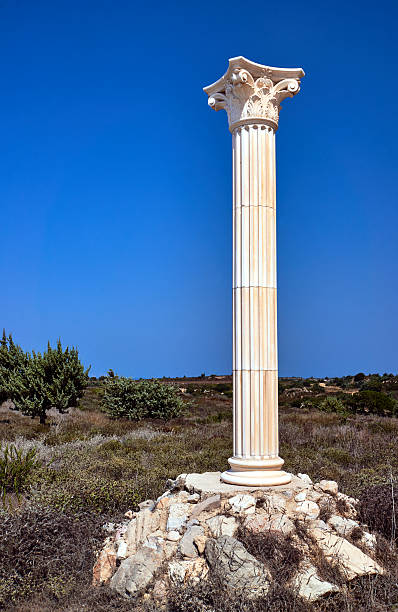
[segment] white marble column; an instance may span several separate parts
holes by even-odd
[[[290,475],[281,470],[284,462],[278,455],[278,389],[276,255],[276,216],[275,139],[281,101],[299,92],[300,77],[304,76],[302,69],[283,69],[264,66],[238,56],[229,60],[229,67],[225,75],[214,84],[203,89],[209,96],[208,104],[215,110],[226,109],[233,141],[233,376],[234,398],[234,456],[229,459],[230,469],[222,474],[222,480],[230,484],[254,486],[268,486],[285,484],[290,481]]]

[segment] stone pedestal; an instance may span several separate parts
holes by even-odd
[[[276,238],[276,220],[275,133],[277,129],[281,101],[299,92],[300,77],[304,76],[302,69],[283,69],[264,66],[239,57],[230,60],[227,72],[214,84],[203,89],[209,95],[208,104],[215,110],[226,109],[233,142],[233,376],[234,398],[234,455],[229,461],[231,468],[222,474],[221,479],[228,484],[254,486],[273,486],[290,482],[290,475],[281,470],[284,461],[278,456],[278,374],[277,351]]]

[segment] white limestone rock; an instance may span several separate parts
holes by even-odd
[[[181,539],[181,535],[178,531],[172,530],[173,531],[169,531],[166,535],[166,539],[169,541],[176,542],[180,540]]]
[[[275,514],[282,513],[286,511],[287,503],[287,497],[279,494],[273,494],[268,496],[267,496],[264,502],[263,506],[268,514]]]
[[[310,534],[315,537],[319,547],[325,556],[327,560],[337,564],[349,581],[358,576],[373,574],[383,574],[384,570],[379,564],[355,546],[343,538],[332,533],[318,529],[313,529]]]
[[[358,523],[351,519],[344,518],[338,515],[333,515],[328,521],[328,523],[338,534],[343,537],[349,536],[354,528],[358,527]]]
[[[337,482],[329,480],[321,480],[316,486],[324,492],[336,496],[338,492],[338,486]]]
[[[307,491],[304,490],[300,492],[294,498],[296,502],[302,502],[306,500],[307,495]]]
[[[279,532],[285,535],[289,535],[295,531],[295,527],[292,521],[284,514],[281,513],[271,516],[264,514],[257,514],[247,518],[244,524],[246,529],[252,533],[261,533],[269,531],[272,532]]]
[[[188,496],[186,501],[190,503],[195,503],[199,502],[200,498],[200,496],[198,493],[194,493]]]
[[[162,564],[163,559],[163,555],[151,549],[143,547],[135,555],[123,560],[116,572],[111,579],[110,584],[111,588],[115,589],[122,597],[127,598],[133,597],[139,592],[143,590],[147,587]]]
[[[171,581],[176,584],[181,584],[189,580],[196,582],[206,579],[209,569],[205,559],[201,558],[197,558],[193,560],[177,560],[171,561],[168,565],[168,575]]]
[[[306,500],[301,502],[297,503],[295,510],[296,514],[300,517],[307,518],[314,520],[318,518],[320,513],[320,508],[316,503],[311,501]]]
[[[375,535],[365,531],[362,536],[361,541],[361,543],[371,549],[374,549],[377,543],[377,539]]]
[[[198,555],[198,549],[195,544],[195,539],[198,537],[204,536],[204,531],[203,527],[199,526],[192,526],[187,529],[179,544],[179,551],[183,557],[192,558],[196,558]]]
[[[188,520],[192,507],[190,503],[184,503],[178,502],[170,505],[168,518],[166,527],[167,531],[180,531],[186,524]]]
[[[302,473],[298,473],[298,478],[299,478],[307,484],[312,486],[313,482],[309,476],[308,474]]]
[[[217,539],[208,539],[206,543],[205,552],[207,561],[212,571],[228,589],[232,589],[244,594],[249,598],[254,598],[264,596],[268,591],[272,578],[270,573],[267,568],[250,554],[245,548],[241,542],[229,536],[222,536]]]
[[[231,511],[236,514],[255,514],[256,500],[254,496],[242,494],[237,495],[229,499],[229,503],[231,508]]]
[[[316,568],[313,565],[309,564],[300,569],[293,582],[292,585],[297,590],[299,595],[309,601],[315,601],[330,592],[335,592],[339,590],[337,586],[327,581],[321,580],[317,574]]]
[[[218,537],[226,535],[229,536],[234,536],[238,528],[238,523],[234,517],[228,517],[224,515],[219,515],[214,517],[207,520],[206,523],[213,537]]]
[[[117,550],[116,558],[119,560],[122,560],[126,558],[127,556],[127,543],[125,540],[121,540],[119,543]]]
[[[126,557],[134,555],[149,535],[160,527],[161,516],[161,512],[157,511],[152,511],[151,506],[147,506],[138,512],[135,517],[129,523],[124,537],[127,543]]]

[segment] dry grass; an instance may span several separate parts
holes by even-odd
[[[6,517],[9,532],[18,542],[21,520],[27,525],[27,534],[40,534],[38,515],[46,517],[43,524],[52,536],[54,548],[46,544],[35,557],[39,570],[32,578],[20,554],[30,560],[29,549],[12,548],[12,562],[8,552],[0,554],[0,593],[13,593],[8,599],[8,610],[74,611],[89,610],[103,611],[136,609],[105,589],[91,589],[90,584],[93,549],[103,536],[99,528],[107,519],[119,520],[125,511],[144,499],[155,498],[164,491],[166,480],[184,472],[217,471],[224,468],[232,451],[232,400],[214,391],[187,396],[187,410],[184,416],[169,422],[149,420],[139,423],[122,420],[114,421],[97,409],[101,391],[90,389],[79,408],[66,415],[51,415],[47,425],[41,427],[36,421],[3,408],[0,415],[0,441],[14,441],[19,448],[37,448],[42,465],[34,474],[30,491],[17,513]],[[398,462],[396,450],[398,419],[366,416],[349,417],[323,412],[295,409],[282,401],[280,415],[281,454],[289,471],[308,473],[315,480],[325,478],[338,480],[341,490],[350,495],[360,496],[372,485],[389,485],[391,478],[397,482]],[[307,606],[277,580],[265,601],[252,603],[224,597],[204,584],[170,596],[169,611],[201,612],[207,610],[227,612],[271,610],[275,612],[294,610],[298,612],[309,610],[387,610],[397,599],[390,577],[358,580],[341,595],[331,597],[321,605]],[[277,577],[278,569],[293,553],[287,542],[284,555],[278,557],[277,547],[252,540],[246,544],[254,556],[268,554]],[[65,544],[65,532],[70,533],[69,521],[75,517],[87,517],[87,531],[80,522],[79,545],[74,539],[69,549]],[[390,568],[397,564],[396,546],[381,539],[378,551]],[[67,575],[75,577],[73,555],[68,555],[73,546],[84,562],[77,577],[68,582]],[[364,504],[372,516],[378,514],[377,495]],[[53,563],[57,549],[62,551],[60,564]],[[18,578],[12,570],[12,563],[20,568]],[[391,513],[386,502],[387,524]],[[57,516],[70,517],[59,522]]]

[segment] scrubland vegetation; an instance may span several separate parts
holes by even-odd
[[[0,528],[0,608],[20,611],[151,610],[151,604],[125,602],[104,588],[91,588],[91,574],[97,552],[106,534],[102,526],[108,521],[119,522],[126,511],[146,499],[154,499],[164,492],[167,479],[184,472],[216,471],[223,469],[232,453],[232,385],[230,377],[140,382],[117,378],[112,371],[106,378],[87,380],[88,385],[73,408],[57,410],[47,410],[44,424],[39,412],[34,419],[28,410],[13,410],[6,401],[0,410],[0,482],[2,501]],[[260,604],[221,597],[216,584],[170,594],[169,611],[211,610],[227,612],[271,610],[393,610],[398,604],[396,530],[398,502],[398,422],[397,416],[398,376],[360,375],[339,379],[280,379],[280,430],[281,454],[290,472],[307,472],[314,480],[329,479],[338,481],[340,490],[361,500],[361,518],[378,537],[378,554],[394,577],[375,577],[354,581],[347,592],[330,597],[321,604],[305,604],[287,592],[278,580],[266,600]],[[277,576],[286,560],[271,542],[252,541],[246,544],[254,555],[269,555]],[[84,369],[78,369],[79,375],[88,376]]]

